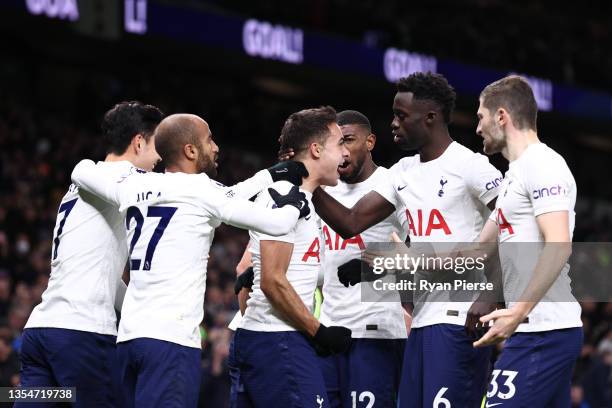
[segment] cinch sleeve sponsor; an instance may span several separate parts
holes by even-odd
[[[571,192],[574,182],[570,172],[565,163],[560,163],[556,160],[552,160],[545,165],[529,162],[524,168],[523,176],[528,195],[532,203],[535,217],[546,212],[560,211],[569,211],[571,204]]]
[[[501,172],[492,165],[490,163],[487,157],[476,153],[475,156],[467,170],[466,181],[468,187],[472,194],[479,199],[482,204],[486,205],[499,194],[499,189],[503,180]]]

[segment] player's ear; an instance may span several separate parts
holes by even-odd
[[[425,121],[427,125],[432,125],[434,122],[437,115],[437,112],[435,111],[428,111],[425,117]]]
[[[143,136],[139,133],[133,137],[131,141],[131,145],[135,153],[138,154],[144,149],[145,141]]]
[[[504,108],[499,108],[496,113],[496,121],[499,126],[503,126],[508,123],[509,118],[508,113]]]
[[[323,146],[318,143],[314,142],[310,144],[309,148],[311,155],[315,158],[320,158],[322,150],[323,150]]]
[[[372,133],[370,133],[366,138],[366,146],[369,152],[370,150],[370,153],[373,149],[375,145],[376,141],[376,135]]]
[[[184,156],[190,160],[195,160],[197,156],[197,152],[195,146],[192,144],[187,144],[183,146]]]

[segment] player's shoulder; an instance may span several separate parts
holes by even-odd
[[[410,156],[404,157],[397,162],[387,170],[391,174],[401,173],[413,167],[417,166],[420,162],[420,154],[415,154]]]
[[[134,175],[147,173],[146,171],[135,166],[128,161],[124,161],[110,162],[101,161],[96,163],[97,167],[102,169],[107,173],[113,175],[117,175],[121,177],[126,177]]]
[[[557,152],[543,143],[538,143],[529,146],[521,156],[516,161],[517,167],[521,169],[521,173],[526,177],[541,172],[560,172],[570,171],[565,159]]]
[[[390,169],[382,166],[378,166],[374,172],[362,183],[364,187],[370,188],[374,188],[375,186],[379,185],[389,179],[391,173]]]
[[[490,162],[487,156],[478,152],[476,152],[465,146],[455,141],[449,147],[451,150],[449,157],[451,158],[450,163],[453,167],[457,166],[462,169],[461,173],[466,174],[475,172],[478,173],[494,171],[501,174]]]
[[[473,162],[473,161],[484,160],[488,162],[488,158],[482,154],[474,151],[458,142],[454,141],[449,147],[449,156],[455,161],[459,163],[465,163],[467,164]]]

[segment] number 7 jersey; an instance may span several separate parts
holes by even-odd
[[[117,335],[116,316],[114,308],[116,291],[127,259],[126,234],[122,215],[118,213],[116,207],[93,195],[79,189],[76,185],[72,184],[61,201],[53,234],[51,253],[51,273],[48,286],[42,296],[42,302],[35,307],[29,318],[25,328],[48,327],[77,330],[107,335]],[[108,163],[100,163],[100,170],[108,177],[119,179],[129,174],[135,169],[128,161]]]

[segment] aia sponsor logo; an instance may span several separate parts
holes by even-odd
[[[513,235],[514,231],[512,226],[507,220],[503,213],[501,208],[499,208],[498,207],[496,216],[496,220],[498,227],[498,231],[499,235],[501,235],[507,232],[509,235]]]
[[[410,210],[406,209],[406,215],[408,223],[409,234],[413,236],[430,236],[434,230],[441,230],[446,235],[451,235],[452,233],[441,211],[437,209],[432,209],[426,217],[424,217],[423,209],[418,209],[415,214],[416,218],[411,214]]]
[[[327,225],[324,225],[322,229],[323,233],[324,243],[326,250],[337,251],[346,250],[349,245],[352,245],[356,247],[360,250],[365,250],[365,245],[363,239],[359,234],[352,238],[344,239],[337,233],[334,231],[329,229]],[[320,262],[320,241],[317,236],[312,242],[308,249],[302,258],[302,262],[306,262],[311,258],[313,258]]]

